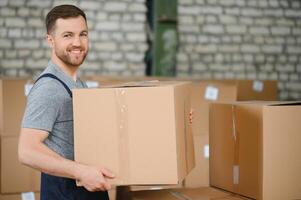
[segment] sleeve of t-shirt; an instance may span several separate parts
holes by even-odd
[[[29,128],[43,130],[51,133],[55,122],[58,117],[62,104],[61,96],[58,91],[58,83],[53,80],[42,80],[37,82],[30,92],[27,98],[27,103],[23,118],[22,125],[23,128]]]

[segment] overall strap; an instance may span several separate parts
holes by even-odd
[[[52,78],[60,82],[64,87],[68,93],[71,99],[72,97],[72,93],[69,87],[61,80],[56,76],[54,74],[48,73],[46,73],[42,75],[35,81],[35,83],[41,79],[42,78],[47,77]]]

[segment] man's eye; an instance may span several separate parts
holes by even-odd
[[[66,34],[62,36],[65,38],[71,37],[71,34]]]

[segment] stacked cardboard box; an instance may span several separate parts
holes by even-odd
[[[40,180],[38,172],[20,164],[18,160],[18,155],[17,151],[18,147],[18,139],[20,131],[20,126],[26,102],[26,94],[30,88],[30,84],[28,84],[28,79],[0,79],[0,166],[0,193],[1,199],[6,199],[15,198],[9,194],[35,191],[39,191],[40,187]]]
[[[135,85],[124,85],[116,87],[93,89],[81,89],[73,90],[74,122],[75,136],[74,140],[75,144],[75,159],[80,162],[107,167],[115,173],[117,177],[112,183],[117,185],[170,184],[179,184],[194,166],[194,160],[193,143],[191,130],[191,126],[189,122],[190,100],[190,92],[191,84],[183,82],[146,82]]]
[[[301,126],[299,119],[301,112],[301,103],[255,102],[238,102],[236,103],[220,103],[212,104],[210,112],[210,181],[211,185],[236,193],[256,199],[263,200],[301,199],[301,172],[300,174],[301,162],[300,156]]]
[[[194,110],[193,132],[194,138],[196,167],[192,171],[185,179],[184,185],[191,188],[205,186],[209,186],[209,107],[211,103],[218,102],[227,101],[229,102],[234,101],[257,100],[277,100],[277,81],[263,81],[241,80],[210,80],[206,81],[195,82],[192,92],[192,106]]]

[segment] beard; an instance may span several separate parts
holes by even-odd
[[[68,47],[66,51],[62,50],[63,51],[57,50],[55,52],[56,56],[63,62],[68,66],[72,66],[77,67],[81,65],[84,61],[87,55],[88,51],[88,49],[86,50],[80,47],[70,47],[69,49]],[[72,50],[78,50],[81,52],[77,54],[72,53]]]

